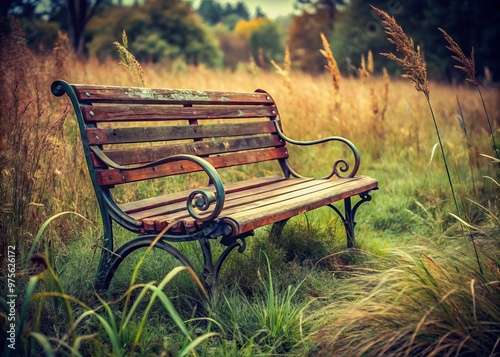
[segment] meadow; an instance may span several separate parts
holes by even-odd
[[[291,219],[278,242],[268,241],[269,228],[258,230],[243,254],[233,253],[223,268],[219,291],[207,302],[190,275],[161,252],[150,252],[142,263],[140,251],[121,266],[106,295],[97,296],[92,286],[100,252],[100,218],[83,157],[74,114],[65,99],[52,97],[49,84],[57,78],[73,83],[141,86],[139,79],[117,61],[79,60],[73,57],[63,34],[53,50],[29,51],[20,32],[15,32],[1,44],[1,155],[2,255],[10,244],[17,247],[17,347],[26,355],[105,355],[172,356],[176,355],[229,356],[282,355],[313,356],[428,355],[493,356],[500,354],[500,206],[499,171],[485,110],[496,129],[500,123],[500,90],[485,78],[481,86],[485,107],[475,87],[463,81],[452,84],[429,82],[430,97],[457,200],[458,212],[452,196],[427,99],[403,78],[377,75],[368,66],[357,76],[343,77],[333,86],[331,73],[315,76],[292,70],[281,76],[273,67],[259,68],[253,63],[242,63],[235,71],[188,66],[179,61],[142,64],[145,85],[154,87],[239,91],[267,90],[277,102],[286,135],[294,139],[309,140],[334,135],[346,137],[354,143],[361,154],[360,172],[378,179],[380,188],[357,213],[357,250],[345,250],[345,234],[340,221],[325,208]],[[330,171],[335,151],[327,147],[297,149],[292,156],[299,171],[316,176]],[[139,197],[199,185],[196,175],[162,182],[121,189],[122,197]],[[261,172],[279,172],[278,164],[224,171],[222,178],[227,181],[256,176]],[[49,268],[42,271],[29,260],[34,251],[45,255]],[[1,300],[2,341],[6,340],[8,306]],[[199,253],[196,247],[186,243],[185,248],[193,258]],[[6,291],[6,274],[2,265],[2,291]],[[130,234],[119,231],[119,240],[127,240]],[[4,356],[13,352],[4,345]]]

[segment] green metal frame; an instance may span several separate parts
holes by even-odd
[[[119,208],[113,198],[109,189],[98,184],[95,173],[99,170],[94,169],[91,158],[92,152],[111,168],[122,170],[128,170],[149,167],[181,160],[190,161],[200,166],[209,177],[210,182],[215,188],[215,193],[207,190],[194,190],[188,197],[186,204],[188,212],[193,218],[205,222],[203,229],[192,234],[178,234],[167,232],[157,241],[154,247],[166,251],[182,264],[193,268],[193,264],[189,260],[181,251],[170,244],[179,242],[198,241],[202,251],[204,263],[203,272],[203,281],[207,291],[211,292],[216,283],[219,272],[224,261],[232,250],[237,248],[240,253],[246,248],[245,238],[254,233],[252,232],[236,237],[232,237],[234,223],[229,220],[218,220],[217,218],[223,208],[225,199],[225,191],[221,178],[213,166],[207,161],[200,157],[189,155],[175,155],[146,164],[129,167],[116,164],[104,154],[99,146],[89,145],[85,129],[97,125],[85,123],[81,106],[92,105],[91,98],[87,101],[79,101],[73,87],[65,81],[60,80],[52,82],[51,92],[56,96],[68,95],[75,110],[83,145],[84,153],[101,214],[104,232],[103,237],[104,242],[96,279],[96,288],[100,290],[107,289],[116,270],[125,257],[137,249],[150,246],[158,236],[154,234],[140,235],[119,247],[115,251],[113,236],[113,221],[130,231],[141,234],[142,223],[133,219]],[[214,261],[209,240],[221,237],[220,243],[226,247],[219,257]],[[209,213],[208,208],[215,202],[215,206]]]
[[[350,150],[353,156],[353,164],[351,168],[347,159],[339,159],[334,162],[332,166],[332,171],[327,175],[318,179],[329,179],[335,176],[341,178],[354,177],[360,166],[360,156],[358,151],[354,144],[343,137],[333,136],[311,141],[299,141],[288,138],[282,131],[278,120],[279,116],[278,108],[275,109],[275,116],[271,118],[274,123],[277,132],[282,140],[293,145],[304,146],[309,146],[331,142],[339,142],[347,146]],[[345,227],[347,240],[347,248],[356,248],[355,237],[355,233],[354,228],[356,224],[355,217],[357,210],[362,203],[371,201],[370,190],[360,194],[360,200],[352,207],[351,197],[344,199],[344,214],[332,204],[327,205],[339,216]],[[280,164],[285,177],[307,178],[299,174],[291,167],[287,159],[281,159]],[[288,219],[274,223],[270,233],[270,238],[274,240],[278,239]]]

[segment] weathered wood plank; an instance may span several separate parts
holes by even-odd
[[[96,177],[99,185],[104,186],[108,186],[125,183],[174,175],[202,171],[200,167],[192,162],[184,161],[177,162],[160,165],[150,168],[137,169],[133,170],[100,170],[96,172]],[[288,150],[284,147],[279,148],[266,149],[240,153],[236,153],[204,158],[216,168],[229,167],[278,159],[284,158],[288,158]]]
[[[239,228],[239,234],[250,231],[259,227],[290,218],[308,211],[363,193],[377,188],[378,184],[376,180],[369,177],[359,176],[352,179],[340,179],[346,182],[342,185],[339,185],[319,191],[314,192],[314,194],[306,195],[284,201],[269,201],[263,200],[259,206],[254,208],[248,206],[240,211],[224,216],[238,222]]]
[[[144,210],[151,209],[171,203],[185,201],[187,197],[194,189],[183,191],[135,201],[121,204],[118,205],[124,212],[129,214]],[[282,176],[275,175],[264,177],[251,179],[247,180],[224,184],[226,194],[228,194],[245,189],[249,189],[259,187],[286,180],[288,180]],[[203,187],[200,189],[210,189],[215,191],[212,185],[211,186]]]
[[[266,122],[251,122],[238,124],[228,123],[200,125],[164,126],[133,127],[119,128],[86,128],[89,144],[94,145],[131,143],[154,142],[172,140],[179,140],[218,137],[242,136],[271,133],[276,133],[276,129],[273,122],[270,121]]]
[[[263,197],[275,197],[291,191],[297,191],[319,184],[312,179],[291,179],[271,182],[268,184],[255,187],[248,186],[239,188],[238,190],[226,190],[226,198],[224,206],[225,212],[231,208],[236,208],[242,205],[249,204]],[[139,220],[146,218],[154,217],[160,220],[169,220],[170,215],[175,214],[171,217],[179,218],[178,212],[185,211],[185,217],[189,216],[186,209],[186,198],[190,192],[186,191],[186,195],[183,200],[175,202],[168,199],[163,206],[151,209],[146,209],[136,213],[130,214],[134,219]],[[213,187],[208,189],[214,191]]]
[[[79,101],[97,103],[123,103],[146,104],[160,104],[164,103],[173,104],[214,104],[235,105],[258,104],[273,104],[272,99],[265,93],[226,92],[218,91],[206,91],[175,89],[155,89],[139,87],[124,87],[112,86],[90,85],[80,85],[73,85]]]
[[[91,106],[85,105],[81,107],[84,117],[87,122],[117,122],[140,121],[151,121],[201,119],[236,119],[266,117],[272,116],[275,108],[268,106],[236,107],[222,106],[187,107],[147,106],[133,106],[129,105],[117,106]]]
[[[284,146],[284,142],[280,139],[278,135],[267,135],[263,136],[255,136],[242,138],[219,140],[211,140],[199,141],[191,143],[159,146],[151,146],[143,148],[138,148],[111,150],[102,151],[113,161],[121,165],[126,165],[141,164],[150,162],[174,155],[183,154],[201,156],[205,156],[232,152]],[[95,167],[98,168],[107,166],[92,152],[91,156]]]
[[[307,182],[293,179],[288,181],[298,181],[296,186],[285,187],[269,192],[262,192],[243,198],[234,198],[228,197],[224,208],[219,217],[222,218],[227,217],[236,221],[240,226],[240,234],[262,226],[273,223],[340,200],[374,189],[379,185],[375,180],[361,176],[352,178],[333,180],[311,180]],[[141,219],[151,229],[160,231],[169,224],[178,220],[184,222],[178,227],[195,227],[193,220],[185,210],[178,210],[169,214]]]

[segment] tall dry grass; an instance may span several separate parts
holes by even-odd
[[[69,111],[69,106],[53,106],[51,97],[46,85],[53,72],[64,71],[65,62],[55,60],[52,53],[42,53],[46,60],[41,61],[29,50],[20,23],[12,19],[10,33],[0,39],[0,55],[2,59],[0,66],[1,87],[0,124],[0,141],[1,145],[0,164],[1,168],[0,179],[0,201],[1,208],[0,223],[2,235],[0,254],[4,254],[6,245],[15,245],[22,254],[32,241],[34,232],[47,216],[47,209],[55,204],[54,195],[62,173],[57,167],[59,155],[63,152],[65,144],[62,139],[63,127]],[[69,45],[67,38],[60,34],[54,51],[59,56],[64,47]]]
[[[340,300],[314,314],[320,324],[313,337],[321,344],[320,356],[360,356],[388,355],[395,356],[495,356],[500,350],[500,286],[497,262],[491,264],[484,274],[479,274],[471,255],[455,252],[453,257],[444,252],[431,251],[427,248],[419,247],[412,250],[392,250],[387,258],[393,267],[386,270],[365,272],[350,280],[361,288],[353,291],[342,291]]]
[[[447,32],[440,28],[439,29],[443,34],[448,44],[447,48],[454,54],[451,57],[461,64],[454,67],[464,72],[465,72],[467,81],[476,87],[482,102],[485,115],[487,120],[492,142],[493,146],[492,147],[498,160],[500,158],[500,149],[497,145],[495,138],[495,134],[492,125],[489,115],[480,86],[475,74],[476,73],[474,55],[474,48],[472,48],[470,58],[465,55],[460,47]]]

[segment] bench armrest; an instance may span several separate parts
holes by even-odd
[[[206,160],[200,157],[192,155],[174,155],[157,160],[143,165],[127,166],[122,166],[116,163],[106,156],[98,146],[90,146],[90,149],[107,165],[112,168],[119,170],[131,170],[152,167],[162,164],[183,160],[192,162],[198,165],[209,177],[211,183],[215,186],[215,191],[204,189],[195,190],[189,194],[186,204],[188,212],[194,219],[204,221],[209,221],[217,218],[223,208],[225,200],[225,190],[221,179],[215,168]],[[212,212],[208,213],[206,212],[213,202],[215,202],[215,206]]]
[[[346,159],[339,159],[334,162],[332,170],[330,174],[321,179],[328,179],[334,176],[342,178],[349,177],[354,177],[360,165],[360,157],[357,149],[353,143],[343,137],[333,136],[311,141],[299,141],[288,138],[283,133],[277,121],[274,120],[275,127],[281,139],[293,145],[308,146],[334,141],[340,142],[344,144],[349,148],[353,155],[353,161],[352,167]],[[303,178],[305,176],[302,176],[293,170],[286,161],[286,167],[292,176],[299,178]]]

